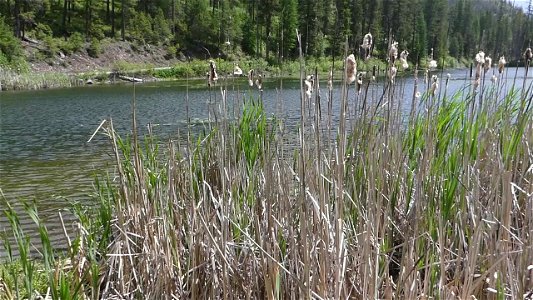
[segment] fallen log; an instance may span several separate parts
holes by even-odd
[[[143,79],[139,78],[132,77],[120,75],[118,77],[123,80],[131,82],[143,82]]]

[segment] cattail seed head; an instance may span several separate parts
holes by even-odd
[[[235,76],[239,76],[243,74],[243,72],[241,68],[240,68],[238,64],[235,64],[234,66],[233,75]]]
[[[215,83],[218,79],[218,76],[216,70],[216,65],[214,61],[212,60],[209,61],[210,67],[210,69],[208,81],[208,85],[210,86]]]
[[[330,70],[328,78],[328,90],[333,90],[333,72],[334,71]]]
[[[395,78],[397,73],[397,68],[394,66],[392,66],[389,71],[389,76],[392,84],[393,83],[394,83]]]
[[[524,53],[524,56],[526,63],[530,63],[532,61],[533,57],[533,52],[531,48],[529,46]]]
[[[485,62],[485,53],[482,51],[480,51],[476,54],[475,59],[476,63],[480,64],[484,64]]]
[[[361,48],[363,48],[365,52],[365,59],[369,59],[370,58],[371,50],[372,50],[373,38],[371,34],[372,33],[368,33],[364,36],[363,40],[363,44],[362,42]]]
[[[346,59],[346,83],[349,84],[353,83],[355,80],[356,79],[357,65],[355,58],[356,57],[352,54],[350,54]]]
[[[504,56],[501,56],[499,59],[498,66],[498,70],[500,74],[503,72],[505,67],[506,61]]]
[[[389,51],[389,61],[393,64],[394,64],[398,56],[398,42],[394,41],[391,44]]]
[[[430,90],[430,94],[433,96],[435,96],[435,94],[438,89],[438,79],[437,75],[433,75],[432,78],[432,84]]]
[[[373,37],[372,37],[371,33],[367,33],[363,38],[363,42],[361,46],[364,49],[370,49],[372,46],[373,41]]]
[[[260,73],[257,77],[257,78],[255,82],[256,85],[259,90],[262,91],[262,76]]]
[[[359,72],[357,76],[357,91],[360,92],[361,90],[362,85],[363,83],[363,79],[366,74],[366,72]]]
[[[254,77],[254,69],[250,69],[248,73],[248,82],[250,87],[253,87],[254,83],[253,79]]]
[[[486,56],[485,59],[485,61],[483,65],[484,65],[484,71],[486,72],[491,69],[492,63],[492,59],[488,56]]]
[[[407,58],[409,54],[410,53],[406,50],[405,50],[400,53],[400,61],[402,65],[403,70],[405,70],[409,68],[408,61],[407,63]]]
[[[312,75],[308,75],[304,81],[305,87],[305,93],[308,99],[311,99],[312,94],[314,85],[314,76]]]

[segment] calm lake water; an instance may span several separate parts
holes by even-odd
[[[54,237],[56,244],[61,244],[63,238],[58,212],[65,208],[68,201],[77,201],[90,205],[94,177],[113,171],[111,149],[108,139],[103,134],[97,134],[91,142],[87,142],[102,120],[112,119],[116,129],[123,134],[131,130],[132,99],[135,91],[138,125],[144,133],[149,123],[153,125],[154,133],[164,140],[177,137],[179,131],[185,132],[187,113],[187,85],[184,81],[139,84],[103,85],[51,90],[0,92],[0,189],[7,201],[20,204],[22,200],[35,202]],[[264,83],[263,101],[267,112],[283,119],[289,131],[294,130],[300,115],[300,93],[298,80],[266,79]],[[220,87],[208,90],[204,81],[190,81],[188,90],[189,118],[201,128],[200,122],[209,119],[209,103],[220,103]],[[259,91],[249,88],[243,78],[219,83],[227,85],[228,110],[230,115],[240,113],[243,99],[258,98]],[[413,92],[413,78],[397,78],[403,109],[408,110]],[[470,70],[452,70],[447,94],[451,94],[470,82],[467,78]],[[509,82],[516,76],[521,85],[524,75],[524,69],[508,68],[506,77]],[[369,95],[376,100],[383,92],[383,80],[370,86]],[[339,110],[339,90],[337,86],[334,94],[333,109],[334,121],[338,120]],[[25,229],[35,234],[31,219],[20,215]],[[326,108],[327,83],[321,82],[322,106]],[[3,213],[0,217],[0,232],[4,232],[8,227]],[[66,214],[66,228],[73,228],[72,219]],[[423,86],[423,73],[419,73],[420,85]],[[349,100],[355,99],[354,92],[351,88]],[[0,257],[5,255],[0,246]],[[491,84],[487,78],[486,86]],[[440,91],[444,90],[442,81]]]

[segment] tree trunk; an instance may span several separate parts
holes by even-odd
[[[109,23],[110,21],[110,0],[106,0],[106,22]]]
[[[64,0],[63,6],[62,23],[63,34],[65,39],[66,39],[68,35],[67,24],[68,5],[68,1],[70,0]]]
[[[171,10],[171,16],[172,24],[171,26],[172,30],[172,34],[175,34],[176,32],[175,23],[175,0],[172,0],[171,5],[172,5]]]
[[[125,41],[125,0],[121,0],[121,5],[122,3],[121,10],[122,19],[121,22],[121,37],[122,41]]]
[[[111,5],[111,35],[114,39],[115,35],[115,0],[112,0]]]
[[[15,37],[20,38],[21,38],[21,26],[20,7],[20,0],[15,0],[14,5],[14,16],[15,20],[14,29],[14,33]]]

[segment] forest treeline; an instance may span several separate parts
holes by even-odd
[[[493,57],[504,55],[510,60],[519,58],[524,49],[533,39],[533,4],[529,5],[528,11],[515,7],[507,0],[0,0],[0,65],[16,64],[21,54],[20,40],[41,41],[48,55],[67,54],[85,49],[90,55],[98,56],[101,41],[107,38],[128,41],[141,46],[148,44],[166,48],[171,57],[180,53],[186,56],[196,56],[203,51],[205,56],[245,55],[264,59],[273,64],[297,57],[297,28],[301,35],[304,54],[311,57],[340,56],[344,50],[343,43],[347,36],[351,50],[359,54],[362,37],[368,32],[372,33],[374,40],[373,57],[384,57],[390,37],[397,41],[401,50],[408,49],[410,53],[409,61],[420,62],[433,52],[434,58],[440,60],[450,56],[456,58],[471,58],[480,48]]]

